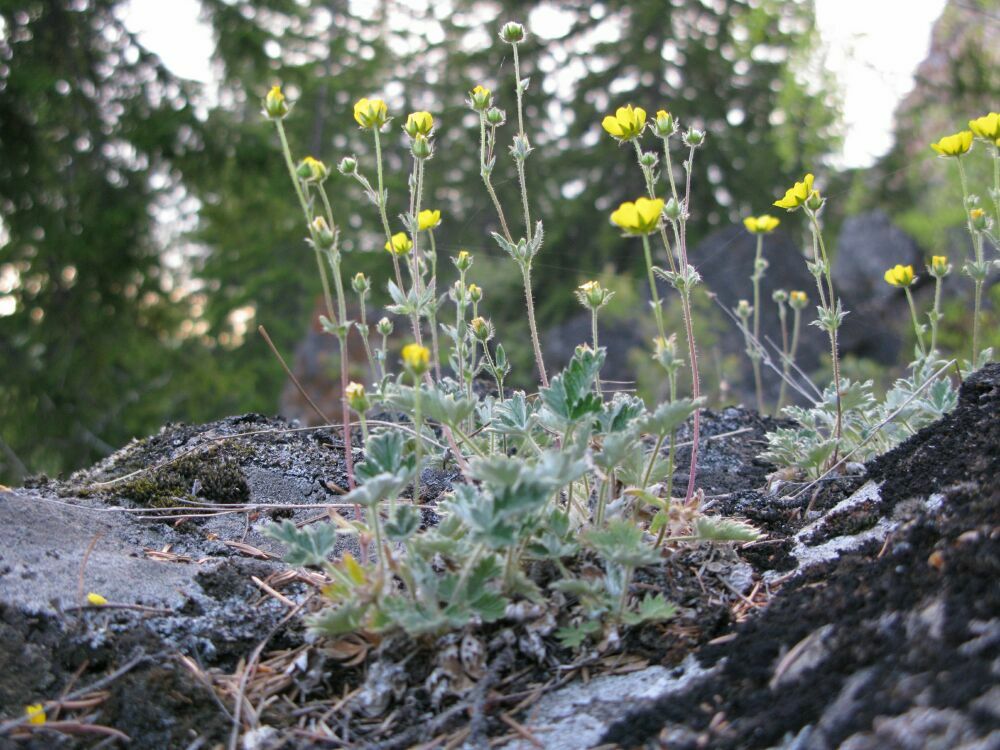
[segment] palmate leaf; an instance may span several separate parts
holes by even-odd
[[[633,420],[645,413],[645,404],[640,398],[619,392],[616,392],[610,402],[604,404],[603,409],[597,420],[601,432],[607,434],[625,431],[630,427]]]
[[[695,522],[695,536],[701,541],[724,542],[751,542],[760,538],[761,532],[747,522],[729,518],[714,516],[699,516]]]
[[[667,620],[673,618],[677,612],[677,606],[666,601],[661,593],[643,598],[637,611],[623,613],[622,619],[625,624],[636,625],[648,622],[654,622]]]
[[[283,559],[291,565],[307,565],[320,566],[325,564],[329,555],[334,549],[336,542],[336,528],[330,523],[315,524],[299,530],[292,521],[286,519],[280,524],[270,524],[263,530],[263,534],[286,545],[286,552]]]
[[[568,423],[574,422],[589,414],[599,413],[603,406],[601,399],[593,392],[593,385],[605,358],[605,350],[601,348],[595,351],[585,347],[577,347],[573,357],[565,369],[551,379],[549,387],[541,389],[540,394],[543,403],[548,410],[562,421]]]
[[[398,504],[383,527],[386,537],[392,542],[403,542],[415,533],[419,529],[421,518],[419,511],[411,505]]]
[[[528,401],[523,391],[516,391],[511,398],[499,402],[494,406],[492,423],[489,429],[494,432],[513,436],[528,435],[533,425],[535,409]]]
[[[354,602],[342,604],[336,607],[329,607],[316,614],[306,618],[307,626],[316,633],[328,636],[336,636],[356,632],[361,629],[367,615],[369,606]]]
[[[405,437],[401,431],[394,430],[372,435],[366,443],[365,450],[366,460],[355,467],[356,476],[363,481],[382,473],[396,474],[402,470],[412,470],[415,464],[415,457],[405,454]]]
[[[600,632],[601,628],[600,622],[595,620],[586,620],[576,625],[559,628],[555,633],[556,637],[565,648],[576,649],[586,641],[590,636]]]
[[[621,519],[614,519],[604,529],[592,529],[584,535],[584,541],[603,558],[614,565],[630,568],[653,564],[659,561],[660,553],[643,541],[643,531],[632,522]]]
[[[660,404],[653,412],[637,421],[637,429],[644,433],[665,437],[678,427],[692,415],[696,409],[702,407],[705,398],[695,400],[688,398],[683,398]]]

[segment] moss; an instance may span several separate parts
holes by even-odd
[[[150,507],[166,507],[176,505],[179,500],[192,500],[196,498],[215,503],[235,503],[248,501],[250,494],[246,480],[238,462],[221,454],[216,446],[202,452],[188,455],[159,469],[123,483],[116,488],[116,493],[138,504]]]

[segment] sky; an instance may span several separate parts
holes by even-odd
[[[828,68],[835,74],[842,88],[844,111],[845,136],[842,153],[834,155],[832,162],[837,167],[867,167],[890,148],[893,111],[900,100],[912,87],[914,70],[929,50],[931,26],[943,10],[946,0],[815,0],[818,24],[826,52]],[[209,60],[213,47],[210,30],[198,20],[199,0],[133,0],[124,22],[176,75],[205,82],[211,79]]]

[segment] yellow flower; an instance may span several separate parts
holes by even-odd
[[[31,704],[25,707],[25,711],[27,718],[29,724],[38,726],[46,724],[46,716],[43,704],[39,703]]]
[[[606,116],[602,122],[602,127],[615,138],[621,141],[629,141],[639,136],[645,126],[646,112],[641,108],[634,108],[630,105],[616,109],[615,115]]]
[[[263,108],[265,116],[270,119],[282,119],[289,113],[289,108],[284,95],[281,90],[280,86],[274,85],[265,97],[263,103]]]
[[[480,341],[487,341],[493,337],[493,328],[490,322],[481,317],[474,317],[469,324],[469,329],[475,338]]]
[[[430,112],[420,111],[409,114],[403,129],[412,139],[419,135],[428,136],[431,132],[434,126],[434,119]]]
[[[932,143],[931,147],[940,155],[948,157],[957,157],[969,151],[972,145],[973,135],[972,131],[962,131],[958,133],[943,137],[936,143]]]
[[[412,250],[413,244],[408,235],[404,232],[400,232],[393,235],[390,242],[385,242],[385,249],[390,252],[398,256],[402,256],[407,254]]]
[[[598,309],[602,307],[614,296],[614,292],[603,288],[599,281],[592,280],[579,285],[576,295],[581,304],[589,309]]]
[[[781,222],[778,218],[766,214],[755,217],[748,217],[743,220],[746,228],[750,233],[757,234],[763,234],[772,232]]]
[[[659,223],[664,204],[663,199],[652,199],[641,197],[634,202],[623,202],[618,209],[611,214],[611,221],[624,230],[627,234],[640,235],[647,235],[655,231]]]
[[[473,109],[477,111],[482,112],[489,108],[492,103],[492,95],[491,90],[480,85],[476,85],[470,93],[470,97],[469,101]]]
[[[789,295],[789,303],[792,308],[802,310],[808,303],[808,297],[806,293],[802,291],[791,291]]]
[[[467,288],[467,292],[469,297],[472,302],[478,303],[482,298],[483,294],[482,290],[478,285],[474,283],[470,283]]]
[[[426,371],[429,364],[430,351],[427,348],[415,343],[411,343],[403,347],[401,354],[404,364],[415,374],[419,375]]]
[[[108,600],[100,594],[93,592],[89,592],[86,597],[88,604],[95,606],[102,606],[108,604]]]
[[[912,265],[903,266],[898,264],[885,272],[884,279],[887,283],[895,287],[907,287],[911,285],[915,279]]]
[[[794,211],[801,207],[809,197],[813,191],[813,184],[814,178],[813,174],[807,173],[801,182],[796,182],[793,187],[787,190],[783,198],[773,203],[774,206],[784,208],[790,212]]]
[[[355,103],[354,108],[354,118],[359,125],[364,129],[379,129],[389,120],[386,103],[383,100],[362,98]]]
[[[440,210],[433,210],[427,209],[419,212],[418,217],[418,230],[423,231],[432,229],[438,226],[441,221],[441,214]]]
[[[995,140],[1000,138],[1000,113],[992,112],[991,113],[969,121],[969,127],[975,136],[989,140]]]

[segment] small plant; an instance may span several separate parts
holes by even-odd
[[[322,567],[333,581],[325,590],[330,606],[309,619],[314,630],[330,635],[358,631],[430,634],[501,618],[517,600],[565,599],[558,637],[573,647],[614,629],[672,617],[676,609],[659,594],[639,596],[631,584],[637,569],[658,564],[665,545],[752,541],[758,534],[743,523],[703,516],[695,486],[700,397],[689,293],[700,277],[686,259],[686,219],[689,211],[691,161],[705,134],[691,128],[685,135],[687,182],[682,200],[668,169],[669,201],[656,197],[655,155],[642,154],[638,140],[648,127],[663,141],[665,160],[670,161],[669,139],[680,131],[672,117],[661,111],[649,126],[642,109],[622,108],[616,139],[634,142],[650,194],[615,210],[610,220],[643,242],[657,331],[653,356],[667,374],[669,400],[652,408],[628,393],[605,394],[599,380],[606,353],[599,345],[597,317],[613,294],[596,282],[583,283],[576,296],[592,314],[591,341],[578,347],[564,371],[548,377],[534,321],[531,281],[532,264],[545,242],[542,221],[532,219],[523,164],[532,151],[524,117],[518,49],[526,34],[519,24],[506,24],[500,37],[513,51],[517,122],[510,150],[520,189],[523,236],[514,235],[492,184],[497,139],[507,119],[490,90],[475,85],[467,102],[480,118],[480,172],[502,230],[491,236],[519,267],[540,386],[536,397],[504,389],[511,368],[494,326],[482,310],[486,294],[471,278],[475,258],[464,249],[451,259],[458,277],[439,301],[435,232],[441,212],[421,207],[425,168],[433,155],[434,116],[428,112],[410,113],[403,124],[413,157],[409,202],[399,217],[405,231],[392,232],[380,133],[394,121],[383,99],[363,98],[354,106],[353,119],[375,140],[375,186],[362,174],[355,156],[342,159],[338,171],[360,185],[377,210],[393,272],[388,313],[409,319],[412,339],[401,351],[402,370],[393,374],[386,343],[394,324],[385,316],[375,326],[381,345],[373,347],[366,317],[355,325],[344,316],[337,236],[324,183],[329,173],[319,160],[307,159],[296,169],[280,122],[290,110],[277,86],[263,104],[276,126],[289,169],[324,279],[329,265],[334,281],[324,328],[338,336],[345,374],[349,326],[358,327],[371,370],[380,378],[371,388],[344,380],[344,408],[357,414],[366,445],[345,501],[357,509],[352,517],[336,515],[334,522],[299,529],[289,522],[272,526],[269,533],[287,546],[289,563]],[[680,293],[695,391],[689,399],[677,396],[677,374],[684,363],[664,325],[655,276],[667,278]],[[438,505],[439,524],[421,526],[422,471],[451,461],[462,474]],[[694,446],[685,497],[672,497],[677,428],[693,416]],[[365,415],[375,406],[406,417],[410,424],[369,423]],[[339,536],[355,537],[359,553],[329,562]],[[363,310],[372,286],[367,278],[357,273],[350,282]],[[650,234],[660,235],[670,270],[654,265]],[[490,377],[496,390],[486,394],[472,386],[480,373]],[[583,559],[598,561],[602,575],[581,574]],[[449,344],[446,369],[438,351],[437,330]],[[556,569],[557,577],[531,575],[539,569]],[[351,431],[344,416],[345,443]]]

